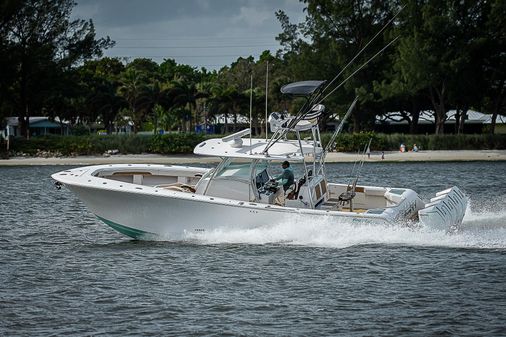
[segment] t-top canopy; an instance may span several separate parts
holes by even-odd
[[[322,152],[321,146],[315,147],[312,141],[308,140],[301,140],[300,143],[296,140],[279,140],[269,149],[268,154],[263,152],[267,144],[266,139],[258,139],[254,138],[250,139],[245,138],[240,146],[234,141],[227,142],[217,138],[208,139],[195,146],[194,153],[198,155],[221,157],[231,157],[249,159],[287,160],[294,161],[303,161],[306,156],[319,156]],[[302,145],[302,154],[300,148]]]
[[[285,85],[281,88],[281,93],[285,94],[296,95],[301,95],[305,96],[311,94],[325,83],[327,81],[319,81],[313,80],[315,81],[304,81],[296,82]]]

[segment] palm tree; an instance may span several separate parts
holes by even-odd
[[[136,133],[142,122],[149,102],[147,98],[147,84],[145,79],[142,75],[142,73],[134,68],[128,68],[122,75],[120,79],[120,85],[117,92],[125,99],[129,107],[129,112],[134,123],[134,132]]]
[[[217,85],[212,88],[211,93],[212,93],[209,102],[209,115],[215,117],[218,115],[223,115],[224,119],[224,128],[223,132],[228,134],[228,116],[232,109],[232,102],[230,94],[232,90],[227,87]]]
[[[192,117],[195,113],[196,109],[197,101],[200,98],[206,97],[207,94],[198,90],[197,85],[193,82],[185,81],[181,79],[177,79],[171,82],[173,86],[169,94],[172,100],[174,108],[184,108],[178,110],[181,112],[183,111],[187,113],[182,114],[182,120],[183,128],[187,131],[193,129]],[[197,115],[194,119],[197,120]]]
[[[119,111],[125,104],[125,100],[119,96],[117,86],[115,83],[108,81],[103,81],[92,91],[90,93],[86,99],[87,105],[101,117],[108,134],[112,133],[115,118]]]
[[[195,124],[201,124],[201,120],[205,122],[202,124],[207,124],[208,115],[206,105],[210,96],[211,96],[211,92],[213,87],[213,83],[209,81],[202,81],[197,84],[197,98],[196,102],[197,108],[195,111]]]
[[[115,117],[119,110],[126,105],[125,101],[118,93],[118,89],[119,83],[118,79],[124,68],[123,64],[119,60],[108,58],[103,58],[99,60],[85,62],[82,66],[78,68],[78,79],[82,97],[84,101],[82,109],[85,111],[81,114],[93,122],[100,118],[104,123],[108,133],[112,132]]]
[[[149,107],[148,110],[151,111],[151,115],[153,120],[154,128],[154,133],[156,134],[160,117],[168,112],[167,111],[172,105],[170,94],[172,87],[171,83],[167,82],[161,82],[155,79],[153,82],[146,87],[146,103]]]
[[[156,115],[156,123],[161,126],[163,130],[168,130],[177,127],[178,121],[179,123],[179,118],[177,113],[178,112],[174,110],[170,111],[166,109],[162,106],[158,104],[153,108],[153,110]]]

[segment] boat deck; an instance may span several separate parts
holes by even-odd
[[[336,198],[330,198],[325,202],[321,204],[318,208],[323,210],[336,211],[352,212],[357,213],[363,213],[367,211],[367,209],[359,208],[353,208],[353,210],[350,209],[349,204],[344,205],[340,205],[340,201]]]

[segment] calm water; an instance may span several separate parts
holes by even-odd
[[[0,209],[0,336],[89,335],[230,336],[506,336],[506,163],[457,163],[370,164],[364,167],[362,183],[414,188],[424,196],[453,184],[460,186],[471,199],[462,230],[452,235],[426,229],[410,230],[401,226],[389,228],[293,220],[286,223],[273,223],[257,230],[216,232],[182,242],[135,242],[118,234],[95,219],[68,190],[55,190],[49,175],[67,167],[0,167],[1,204]],[[333,179],[351,172],[352,164],[335,164],[328,167]]]

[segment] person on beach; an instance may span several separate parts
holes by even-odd
[[[366,150],[366,153],[368,157],[368,159],[370,159],[371,151],[370,152],[370,147],[368,146]]]
[[[414,144],[412,150],[414,152],[418,152],[418,148],[416,144]]]
[[[404,144],[402,142],[400,145],[400,151],[401,153],[405,153],[406,152],[406,148]]]

